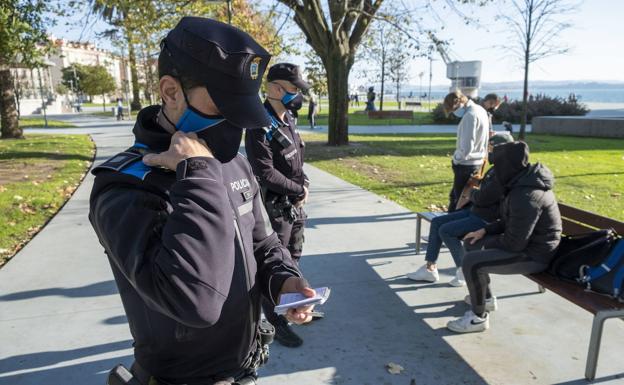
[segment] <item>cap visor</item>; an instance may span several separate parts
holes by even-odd
[[[307,90],[312,87],[306,82],[301,79],[297,79],[293,81],[290,82],[293,84],[297,87],[303,91],[307,91]]]
[[[257,94],[236,94],[221,92],[213,92],[210,95],[223,117],[231,123],[239,127],[250,129],[266,127],[270,126],[270,118],[260,98]]]

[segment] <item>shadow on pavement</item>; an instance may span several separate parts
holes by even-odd
[[[73,298],[80,298],[102,296],[115,294],[118,292],[114,281],[110,280],[79,287],[69,288],[50,288],[26,291],[13,293],[0,296],[0,301],[9,301],[26,300],[39,297],[52,296],[61,296]]]

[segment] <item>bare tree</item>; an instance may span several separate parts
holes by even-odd
[[[502,14],[496,17],[500,20],[504,21],[509,28],[510,43],[502,47],[522,62],[524,70],[523,102],[522,107],[521,125],[519,138],[524,140],[526,128],[528,111],[528,88],[529,68],[530,64],[544,58],[569,52],[570,47],[560,42],[559,38],[562,32],[570,28],[571,24],[561,18],[577,10],[578,5],[565,0],[511,0],[513,12]]]

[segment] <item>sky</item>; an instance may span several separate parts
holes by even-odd
[[[569,53],[544,59],[532,64],[530,75],[532,81],[542,80],[559,81],[571,80],[594,81],[624,81],[624,39],[622,35],[622,25],[624,21],[624,0],[585,0],[579,2],[578,12],[565,17],[572,23],[572,27],[561,34],[560,41],[572,48]],[[509,11],[509,0],[495,0],[489,5],[466,10],[478,22],[479,26],[464,24],[459,16],[452,12],[440,13],[445,28],[438,33],[439,38],[451,40],[451,58],[455,60],[482,60],[482,83],[517,81],[522,80],[523,72],[518,62],[509,56],[506,51],[496,47],[506,43],[510,39],[504,24],[495,20],[497,14]],[[51,31],[55,36],[64,38],[90,40],[104,48],[110,48],[110,43],[103,41],[96,41],[95,31],[107,28],[101,23],[95,23],[93,28],[67,27],[64,20],[60,20]],[[415,59],[410,65],[411,78],[408,83],[415,85],[419,83],[418,73],[424,72],[423,85],[428,84],[429,62],[425,59]],[[432,78],[432,85],[447,85],[445,64],[437,54],[433,63]],[[288,57],[287,59],[298,64],[305,63],[302,57]],[[84,15],[76,14],[73,19],[84,19]],[[386,4],[391,4],[400,0],[386,0]],[[270,5],[275,0],[260,0]],[[424,2],[419,0],[404,0],[408,2]],[[444,0],[433,0],[440,3]]]

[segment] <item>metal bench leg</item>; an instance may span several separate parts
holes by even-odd
[[[539,293],[545,293],[546,291],[546,289],[540,284],[538,284],[538,289]]]
[[[597,365],[599,354],[604,323],[607,319],[614,318],[624,318],[624,310],[613,310],[611,311],[602,311],[597,313],[594,318],[592,328],[587,360],[585,376],[587,380],[591,381],[595,379]]]
[[[420,251],[421,243],[421,229],[422,219],[419,215],[417,218],[416,229],[416,237],[415,241],[416,255],[419,255]]]

